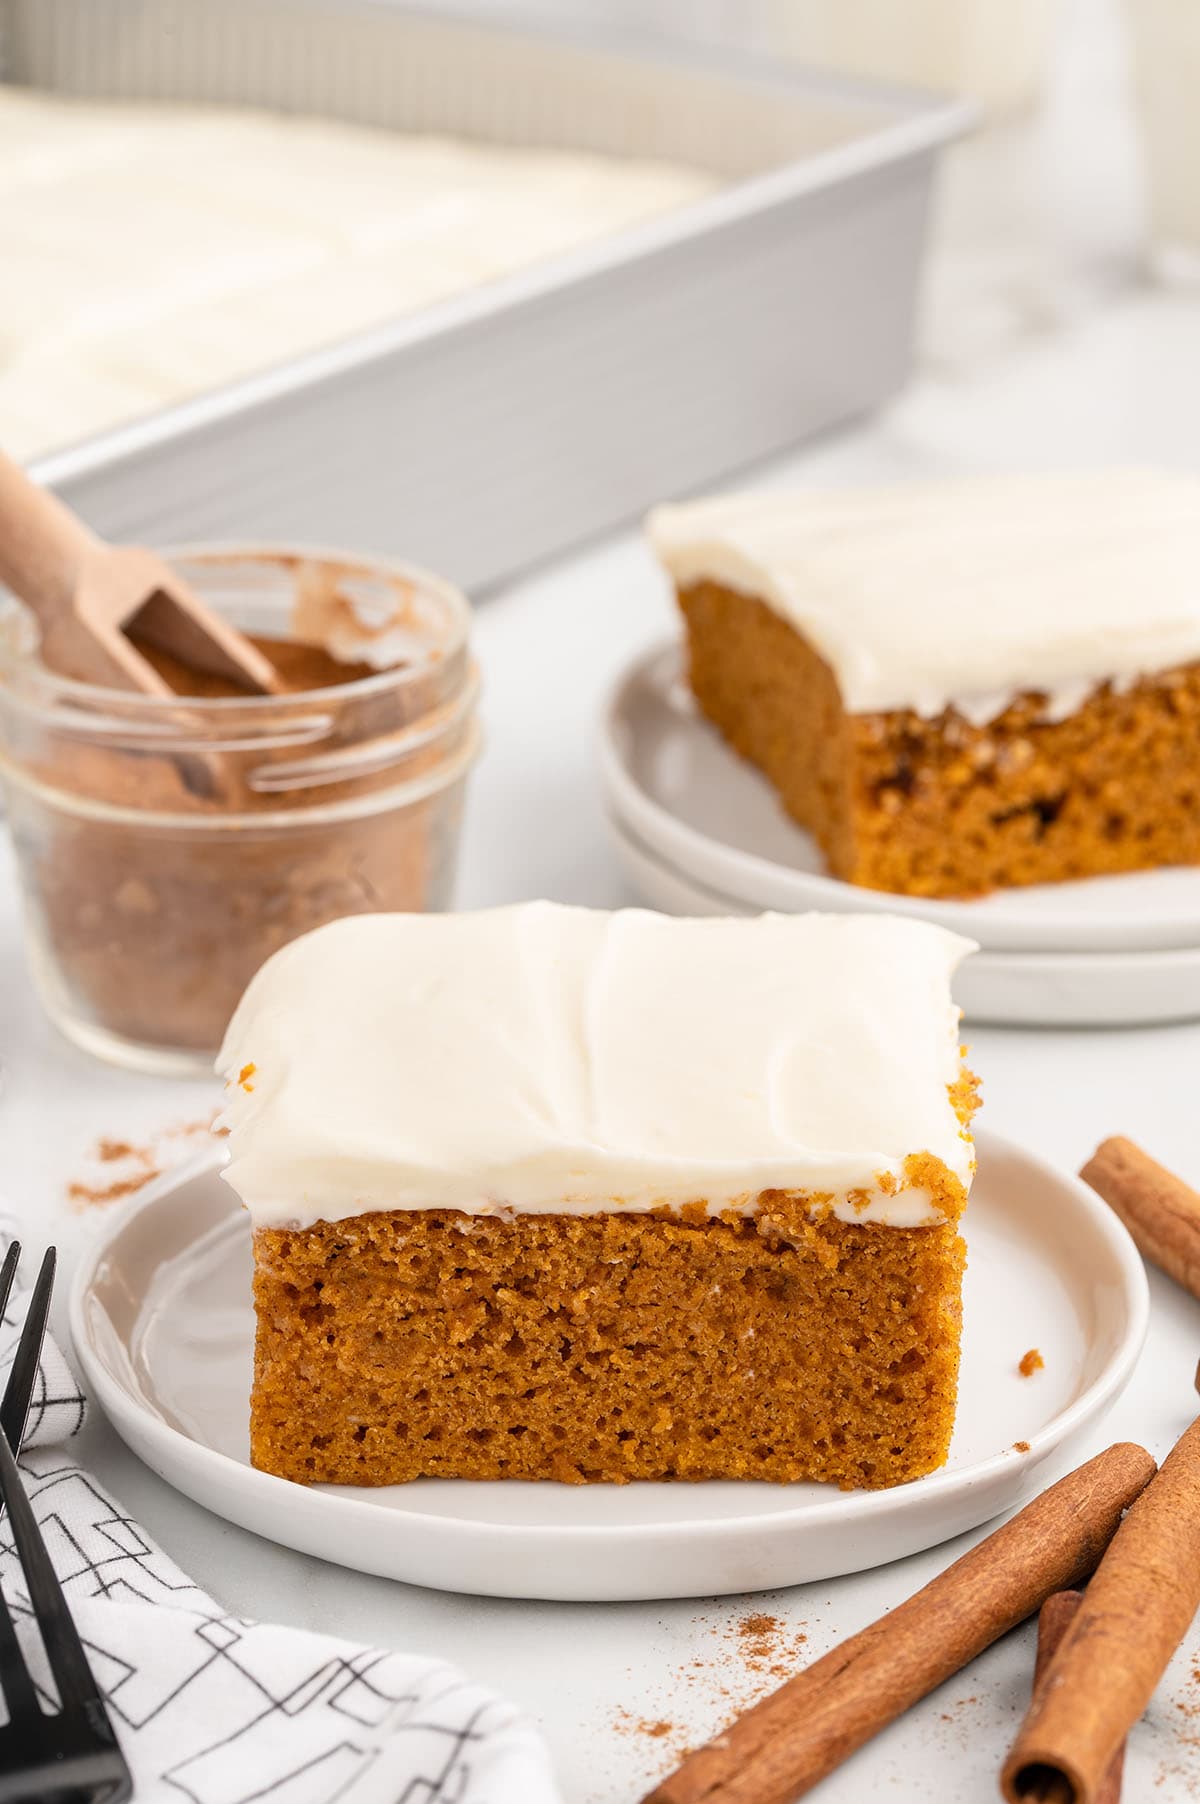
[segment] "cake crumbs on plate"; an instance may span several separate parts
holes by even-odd
[[[1013,1443],[1012,1450],[1022,1453],[1028,1453],[1031,1449],[1031,1444],[1025,1440],[1019,1440]]]
[[[1019,1361],[1018,1368],[1020,1375],[1027,1378],[1032,1376],[1036,1371],[1044,1369],[1045,1361],[1040,1351],[1035,1347],[1026,1351]]]

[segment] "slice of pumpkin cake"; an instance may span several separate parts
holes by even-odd
[[[675,586],[686,625],[688,678],[699,707],[729,744],[768,776],[787,812],[814,835],[832,876],[869,888],[930,897],[972,896],[1003,888],[1200,862],[1200,479],[1185,473],[1104,469],[1072,476],[1039,474],[909,482],[882,489],[734,495],[658,509],[647,522],[651,542]]]
[[[949,979],[969,944],[933,926],[881,916],[687,920],[535,903],[474,914],[362,916],[325,926],[277,952],[253,981],[229,1029],[220,1064],[230,1083],[228,1176],[253,1224],[257,1345],[251,1412],[252,1456],[259,1468],[302,1482],[388,1484],[424,1476],[602,1481],[747,1478],[881,1487],[923,1475],[944,1461],[954,1419],[964,1247],[957,1228],[973,1174],[972,1082],[963,1069]]]

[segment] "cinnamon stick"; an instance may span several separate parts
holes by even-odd
[[[1157,1163],[1129,1139],[1119,1136],[1105,1140],[1078,1174],[1115,1210],[1144,1256],[1192,1293],[1200,1298],[1200,1195],[1177,1176]]]
[[[1038,1633],[1033,1688],[1033,1696],[1038,1697],[1045,1683],[1055,1655],[1083,1599],[1083,1593],[1077,1590],[1055,1592],[1043,1605],[1038,1617]],[[1095,1804],[1120,1804],[1125,1745],[1123,1740],[1107,1769],[1096,1795]]]
[[[1059,1481],[907,1601],[782,1685],[658,1784],[643,1804],[791,1804],[871,1737],[1041,1605],[1050,1594],[1076,1584],[1094,1570],[1124,1511],[1148,1484],[1156,1465],[1143,1448],[1121,1443]]]
[[[1106,1769],[1127,1732],[1143,1713],[1165,1668],[1200,1605],[1200,1417],[1179,1440],[1159,1472],[1131,1508],[1100,1563],[1054,1661],[1042,1692],[1033,1701],[1002,1774],[1003,1795],[1013,1804],[1048,1797],[1062,1798],[1064,1804],[1096,1804]]]

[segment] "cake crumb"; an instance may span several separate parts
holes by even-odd
[[[1013,1443],[1013,1450],[1022,1453],[1026,1453],[1030,1451],[1030,1443],[1024,1440],[1020,1440]]]
[[[254,1062],[245,1063],[239,1072],[236,1082],[247,1094],[254,1090],[254,1084],[250,1081],[256,1073],[257,1068]]]
[[[1024,1354],[1019,1362],[1018,1369],[1020,1375],[1027,1378],[1033,1375],[1036,1371],[1044,1369],[1045,1362],[1043,1356],[1037,1348],[1031,1348]]]

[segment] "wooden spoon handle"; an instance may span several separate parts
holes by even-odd
[[[0,452],[0,580],[49,627],[71,609],[82,568],[99,544],[94,535],[62,502],[30,480],[19,465]]]

